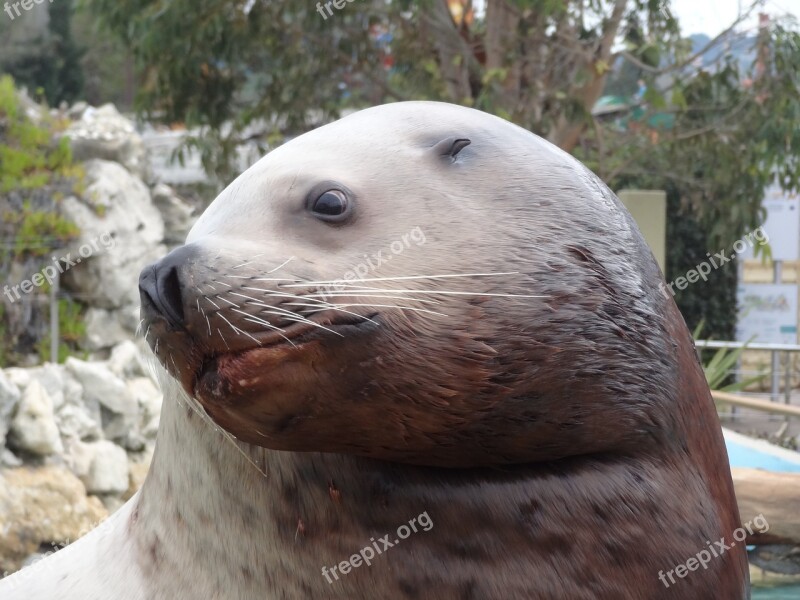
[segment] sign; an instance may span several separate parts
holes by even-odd
[[[746,342],[796,344],[798,327],[798,286],[794,284],[774,284],[746,283],[738,285],[737,294],[738,315],[736,337],[737,341]]]
[[[777,185],[766,189],[763,205],[766,210],[767,216],[762,228],[768,237],[773,259],[777,260],[792,261],[800,259],[800,197],[796,194],[790,194],[783,192]],[[752,259],[754,254],[751,247],[741,254],[744,259]]]

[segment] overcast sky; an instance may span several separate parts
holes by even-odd
[[[752,0],[671,0],[670,4],[673,11],[679,19],[684,34],[703,33],[713,37],[729,27],[739,15],[740,6],[744,9],[752,4]],[[765,0],[765,13],[776,16],[790,14],[800,21],[800,0]],[[485,0],[473,0],[474,5],[480,13],[485,5]],[[755,31],[757,28],[757,15],[745,26]]]
[[[740,4],[744,9],[751,4],[751,0],[671,0],[672,9],[681,24],[682,31],[686,34],[697,33],[705,33],[712,37],[728,27],[738,16]],[[767,0],[765,12],[775,16],[786,14],[791,14],[796,18],[800,19],[800,0]],[[747,24],[747,26],[755,29],[757,25],[757,18]]]

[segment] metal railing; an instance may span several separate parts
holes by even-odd
[[[771,355],[770,390],[770,398],[772,402],[779,402],[781,395],[781,373],[784,377],[783,394],[784,403],[788,405],[791,401],[792,381],[791,355],[800,351],[800,344],[755,343],[724,341],[696,340],[695,345],[698,352],[705,349],[744,349],[750,351],[769,351]],[[781,355],[786,355],[785,367],[781,372]]]

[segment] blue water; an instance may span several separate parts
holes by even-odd
[[[758,468],[776,472],[800,472],[800,460],[794,462],[767,452],[760,451],[743,445],[726,438],[726,443],[730,464],[734,467],[741,467]],[[800,585],[791,585],[778,587],[754,587],[752,591],[752,600],[800,600]]]
[[[752,448],[747,447],[730,440],[726,440],[726,444],[731,467],[743,467],[758,468],[775,472],[800,472],[800,460],[796,462],[792,462],[781,457],[774,456],[765,452],[760,452]],[[800,596],[796,596],[795,600],[800,600]],[[797,456],[800,458],[800,452]]]
[[[778,588],[753,588],[752,593],[751,600],[800,600],[800,585],[794,585]]]

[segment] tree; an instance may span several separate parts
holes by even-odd
[[[666,0],[485,0],[485,13],[477,14],[470,0],[370,0],[328,12],[324,5],[271,0],[85,0],[131,47],[144,77],[140,105],[153,115],[206,128],[199,144],[208,165],[227,165],[236,144],[247,138],[267,139],[270,133],[295,133],[322,123],[350,107],[404,99],[438,99],[468,105],[503,116],[544,137],[587,162],[613,189],[626,184],[670,189],[674,209],[696,220],[707,251],[724,248],[758,225],[765,184],[777,180],[787,189],[798,188],[800,131],[800,37],[794,24],[765,24],[756,40],[758,48],[750,74],[730,50],[732,42],[742,43],[736,27],[758,9],[757,1],[727,30],[699,50],[683,36]],[[613,75],[623,91],[642,80],[647,88],[622,119],[604,119],[591,113]],[[232,172],[218,169],[225,180]]]
[[[40,93],[51,106],[63,102],[71,102],[79,98],[83,91],[83,73],[80,62],[83,51],[74,41],[71,31],[71,20],[73,12],[73,0],[64,0],[56,3],[36,7],[38,13],[22,15],[3,25],[5,39],[0,57],[0,71],[13,75],[18,85],[28,86],[32,95]],[[40,30],[37,23],[46,21],[46,28]],[[46,9],[48,13],[43,16],[38,12]]]

